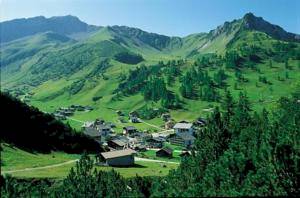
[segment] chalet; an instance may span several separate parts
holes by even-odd
[[[116,124],[115,124],[111,122],[106,122],[105,124],[110,127],[112,128],[116,128]]]
[[[143,145],[137,145],[136,147],[135,145],[135,150],[141,152],[143,152],[147,150],[145,146]]]
[[[162,114],[161,118],[162,118],[164,122],[165,120],[165,122],[170,120],[171,118],[170,114],[166,113],[164,113],[165,114]]]
[[[169,141],[171,144],[178,145],[188,147],[190,147],[194,142],[196,138],[194,136],[189,134],[190,133],[175,133],[177,134],[173,134],[169,137]]]
[[[101,141],[101,135],[97,129],[93,127],[84,127],[83,133],[88,136],[89,136],[94,139],[98,142],[100,143]]]
[[[156,157],[165,157],[172,158],[173,156],[173,150],[170,148],[166,148],[168,147],[164,148],[163,148],[157,151],[156,153]]]
[[[100,156],[101,160],[105,162],[105,164],[109,165],[110,166],[130,166],[134,165],[134,154],[136,153],[134,150],[130,149],[124,149],[126,150],[121,150],[106,152],[101,153]]]
[[[122,111],[118,110],[116,111],[117,115],[122,116],[124,116],[124,113]]]
[[[147,133],[137,132],[130,135],[130,137],[132,137],[136,138],[137,142],[140,143],[147,141],[145,140],[152,137],[151,136],[151,135]]]
[[[107,142],[108,146],[116,150],[121,150],[125,149],[126,145],[127,145],[126,143],[122,141],[117,139],[112,139],[114,140],[110,140]]]
[[[131,115],[130,117],[129,115],[130,122],[135,123],[139,123],[140,122],[137,116],[133,115]]]
[[[100,135],[105,137],[112,133],[111,127],[107,125],[101,124],[100,125],[96,125],[96,129],[99,131]]]
[[[125,126],[127,127],[123,127],[123,134],[131,134],[137,132],[137,129],[133,126]]]
[[[189,151],[182,151],[179,156],[182,157],[184,157],[191,156],[191,152]]]
[[[159,137],[154,137],[147,139],[146,142],[149,147],[154,148],[162,148],[163,144],[165,141],[165,140]]]
[[[105,123],[105,120],[101,118],[99,118],[95,120],[95,124],[100,125]]]
[[[115,139],[109,140],[107,143],[109,147],[110,147],[116,150],[122,150],[126,148],[128,148],[128,143],[129,145],[128,139],[127,141],[123,139],[117,138]]]
[[[192,123],[179,123],[175,124],[173,128],[176,134],[183,133],[189,133],[191,136],[193,133],[193,127]]]

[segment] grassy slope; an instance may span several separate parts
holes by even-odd
[[[2,144],[1,161],[4,165],[0,167],[2,171],[17,170],[28,168],[40,167],[45,166],[62,163],[68,161],[76,159],[80,157],[79,155],[60,153],[62,152],[54,152],[50,154],[35,154],[24,151],[6,144]],[[160,176],[165,175],[172,169],[174,169],[179,165],[175,164],[167,164],[163,163],[147,162],[142,162],[138,161],[134,167],[124,168],[115,168],[115,170],[125,177],[132,177],[137,174],[141,176]],[[12,176],[20,177],[41,178],[47,177],[56,178],[66,177],[70,169],[75,166],[75,163],[57,167],[37,170],[25,171],[11,173]],[[97,166],[97,169],[107,171],[113,169],[110,167],[103,167]],[[163,168],[163,164],[167,165]]]
[[[91,62],[82,69],[71,75],[54,81],[50,80],[32,89],[34,93],[30,103],[44,111],[51,112],[60,107],[73,104],[90,105],[94,107],[94,111],[76,113],[72,118],[83,121],[88,121],[100,118],[117,123],[117,131],[121,131],[122,127],[133,123],[118,123],[118,117],[115,111],[120,110],[126,113],[139,108],[146,104],[141,94],[125,97],[118,101],[112,101],[113,91],[117,87],[119,82],[118,77],[121,73],[125,74],[131,69],[135,68],[137,65],[131,65],[123,64],[113,60],[110,61],[110,67],[106,70],[105,75],[108,79],[104,80],[102,76],[88,78],[86,77],[98,64],[97,58]],[[262,63],[256,66],[261,69],[261,73],[250,70],[243,70],[244,76],[250,81],[246,83],[239,83],[239,90],[233,90],[235,81],[234,72],[226,68],[226,72],[229,76],[227,83],[234,96],[237,96],[240,91],[246,91],[256,111],[260,109],[264,106],[270,108],[275,104],[267,102],[289,94],[299,82],[300,76],[299,68],[296,61],[290,61],[290,65],[294,66],[293,71],[288,71],[289,75],[289,79],[282,81],[277,80],[278,75],[285,78],[285,71],[283,63],[273,63],[273,68],[269,68],[266,63]],[[107,56],[121,49],[128,49],[137,52],[142,53],[146,60],[142,63],[147,65],[157,63],[158,60],[169,60],[175,57],[183,57],[188,54],[194,49],[198,49],[199,52],[204,53],[217,51],[223,53],[226,45],[233,36],[236,31],[236,29],[228,35],[223,33],[200,49],[199,47],[205,43],[207,34],[195,34],[183,38],[184,42],[181,48],[171,51],[159,51],[145,44],[138,45],[126,37],[122,38],[128,45],[121,44],[121,47],[113,47],[115,44],[108,48],[110,52],[103,52],[103,44],[110,44],[108,43],[102,43],[117,36],[108,28],[103,28],[81,43],[86,43],[85,50],[95,46],[100,49],[99,56]],[[175,120],[187,120],[191,121],[200,116],[206,116],[209,108],[218,103],[210,103],[199,100],[180,99],[184,102],[183,109],[169,111]],[[265,48],[270,48],[275,41],[263,33],[254,36],[255,32],[244,32],[239,39],[230,48],[238,48],[246,43],[250,43]],[[14,74],[0,83],[5,87],[9,87],[29,72],[31,66],[38,59],[38,54],[23,64],[20,72]],[[71,84],[80,79],[86,79],[85,84],[81,91],[74,95],[69,95],[68,88]],[[267,85],[258,83],[259,87],[255,86],[260,75],[265,76],[273,85]],[[179,95],[179,89],[180,85],[178,77],[174,86],[168,88]],[[152,130],[156,129],[140,122],[139,124],[133,124],[141,130],[147,129]],[[160,126],[164,124],[160,118],[156,118],[147,122]],[[79,130],[82,124],[73,120],[69,120],[70,125]],[[211,76],[217,71],[213,68],[207,68]],[[91,99],[96,96],[101,96],[102,98],[96,102]],[[160,104],[149,103],[148,105],[155,107],[160,106]],[[190,66],[185,66],[182,69],[184,73]]]
[[[120,173],[122,176],[127,177],[133,177],[137,175],[142,176],[162,176],[167,175],[170,170],[177,168],[178,165],[176,164],[159,163],[153,162],[145,162],[137,161],[139,162],[135,162],[136,166],[127,168],[120,168],[104,167],[96,166],[97,170],[108,171],[112,169],[113,169]],[[22,172],[17,172],[12,174],[12,176],[26,178],[62,178],[67,176],[69,171],[73,166],[74,168],[74,164],[69,164],[64,166],[46,169],[42,170],[38,170]]]
[[[127,97],[123,97],[120,101],[111,101],[112,91],[117,87],[118,83],[117,77],[119,72],[126,72],[127,69],[134,66],[123,66],[121,70],[119,65],[115,65],[106,72],[110,79],[108,80],[99,79],[94,87],[89,83],[84,87],[82,91],[71,97],[67,92],[51,100],[42,100],[59,91],[70,83],[64,79],[54,82],[49,82],[33,90],[36,93],[31,101],[31,104],[40,108],[43,110],[51,112],[57,108],[63,106],[68,106],[72,104],[92,105],[95,109],[89,113],[84,112],[76,113],[72,118],[83,121],[93,120],[97,118],[103,118],[106,120],[118,123],[118,117],[115,111],[120,109],[126,113],[144,106],[145,102],[140,94]],[[287,71],[284,67],[284,63],[273,63],[273,68],[269,68],[266,62],[257,66],[262,70],[260,74],[255,71],[249,70],[244,70],[244,76],[250,81],[238,85],[239,90],[234,90],[235,77],[234,71],[226,70],[226,74],[229,76],[227,82],[229,89],[236,98],[240,91],[246,91],[255,110],[259,110],[263,106],[268,107],[272,107],[274,103],[268,103],[268,101],[275,100],[282,96],[286,96],[292,92],[296,85],[300,83],[300,71],[295,60],[288,63],[293,66],[293,70]],[[176,120],[192,120],[200,116],[205,116],[209,112],[205,111],[217,103],[208,103],[207,101],[183,99],[184,103],[184,108],[180,110],[171,110],[171,115]],[[260,75],[266,77],[273,85],[258,83],[259,87],[255,87]],[[149,129],[156,129],[144,124],[135,124],[140,130]],[[161,126],[163,123],[161,119],[157,118],[149,121],[151,123]],[[177,81],[174,86],[169,88],[178,94],[180,83]],[[286,71],[289,73],[289,78],[284,81],[278,81],[278,74],[284,79]],[[93,103],[92,98],[100,95],[104,97]],[[76,124],[73,121],[69,123],[77,129],[82,125]],[[132,125],[132,123],[119,124],[117,130],[120,131],[121,127],[125,125]],[[211,75],[216,71],[212,69],[208,69]],[[221,94],[224,91],[220,90]],[[160,104],[153,104],[156,106]]]
[[[4,171],[14,170],[44,166],[61,163],[71,160],[78,159],[80,156],[76,154],[68,154],[61,152],[53,152],[49,154],[31,153],[22,150],[12,146],[10,146],[6,144],[1,144],[3,151],[1,151],[1,170]]]

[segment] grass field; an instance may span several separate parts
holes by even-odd
[[[1,154],[1,170],[4,171],[14,170],[44,166],[55,164],[57,164],[76,159],[80,158],[80,155],[74,154],[68,154],[61,152],[53,152],[49,154],[32,153],[24,151],[15,147],[10,146],[7,144],[1,144],[2,149]]]
[[[1,151],[1,171],[21,170],[23,169],[40,167],[58,164],[72,160],[80,158],[80,155],[69,154],[57,152],[54,152],[50,154],[36,154],[27,152],[14,147],[12,147],[7,144],[1,144],[3,151]],[[159,176],[166,175],[171,169],[175,169],[178,165],[176,164],[149,162],[137,161],[134,167],[129,167],[121,168],[119,167],[113,168],[117,171],[124,177],[132,177],[136,175],[145,176]],[[16,177],[37,178],[62,178],[67,176],[71,168],[75,166],[75,162],[61,166],[43,169],[32,170],[10,173],[11,175]],[[96,166],[97,170],[109,171],[113,167],[108,167]]]
[[[49,81],[33,90],[36,94],[32,97],[31,104],[44,111],[51,112],[60,107],[65,107],[73,104],[90,105],[94,107],[94,110],[89,112],[77,112],[71,118],[82,121],[91,121],[97,118],[102,118],[107,121],[114,122],[117,126],[116,131],[121,132],[123,126],[133,125],[140,130],[144,130],[155,131],[160,130],[143,123],[120,123],[115,110],[120,110],[125,113],[125,120],[128,120],[128,112],[136,110],[147,104],[151,107],[158,107],[161,103],[145,102],[142,95],[138,94],[130,96],[125,96],[116,101],[111,100],[113,90],[117,87],[118,83],[117,77],[120,72],[124,72],[128,70],[128,66],[124,65],[123,66],[117,65],[108,69],[107,73],[110,77],[108,80],[98,79],[96,84],[88,81],[87,85],[77,94],[72,96],[64,92],[60,95],[60,90],[69,85],[71,80],[66,81],[63,79],[53,82]],[[274,108],[276,100],[283,96],[288,96],[300,83],[300,69],[297,65],[298,61],[290,61],[288,64],[292,66],[292,70],[288,70],[284,67],[284,63],[279,63],[273,62],[273,67],[269,68],[268,63],[261,63],[256,66],[261,70],[259,72],[248,69],[243,70],[243,75],[249,81],[238,83],[237,89],[233,88],[236,81],[235,72],[226,68],[227,80],[226,79],[227,87],[237,99],[239,92],[246,92],[254,110],[260,111],[263,107],[270,109]],[[183,104],[183,108],[176,110],[170,110],[170,114],[176,121],[183,120],[192,121],[198,117],[206,117],[209,113],[208,109],[219,104],[200,100],[196,100],[186,99],[181,97]],[[161,118],[155,118],[146,121],[161,128],[164,123]],[[167,88],[180,95],[179,92],[180,83],[177,77],[174,85]],[[68,120],[69,124],[77,130],[81,129],[82,123]],[[266,84],[259,82],[259,76],[265,76],[270,83]],[[209,68],[207,70],[211,77],[218,69]],[[103,97],[98,101],[92,101],[93,96],[99,96],[100,94]],[[182,67],[183,74],[189,67]],[[219,89],[220,94],[224,93],[224,89]],[[281,81],[277,80],[279,76],[283,79]]]

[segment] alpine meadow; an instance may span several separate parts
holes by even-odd
[[[235,20],[227,21],[210,31],[190,34],[186,36],[167,36],[124,25],[91,25],[72,15],[44,17],[40,16],[0,21],[1,35],[0,65],[1,79],[1,197],[181,197],[300,196],[300,34],[292,33],[249,11]]]

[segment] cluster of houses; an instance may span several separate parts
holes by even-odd
[[[64,120],[68,117],[73,115],[75,112],[76,111],[89,111],[93,110],[93,108],[89,106],[76,105],[72,105],[68,107],[61,107],[55,111],[53,115],[58,119]]]
[[[156,157],[172,157],[173,153],[172,149],[164,147],[164,143],[167,142],[174,145],[179,145],[183,147],[188,148],[192,147],[195,140],[195,128],[199,126],[204,126],[206,122],[203,118],[197,120],[193,123],[191,123],[184,121],[179,122],[173,125],[174,132],[165,134],[152,134],[138,131],[134,126],[124,126],[123,129],[122,134],[116,134],[114,131],[115,124],[110,122],[106,122],[102,119],[98,119],[93,122],[86,122],[83,126],[83,130],[85,134],[93,138],[101,144],[109,152],[104,152],[97,155],[97,161],[102,164],[113,166],[130,166],[134,164],[134,156],[136,153],[145,151],[150,148],[158,149],[156,153]],[[190,152],[183,152],[182,155],[188,155]]]

